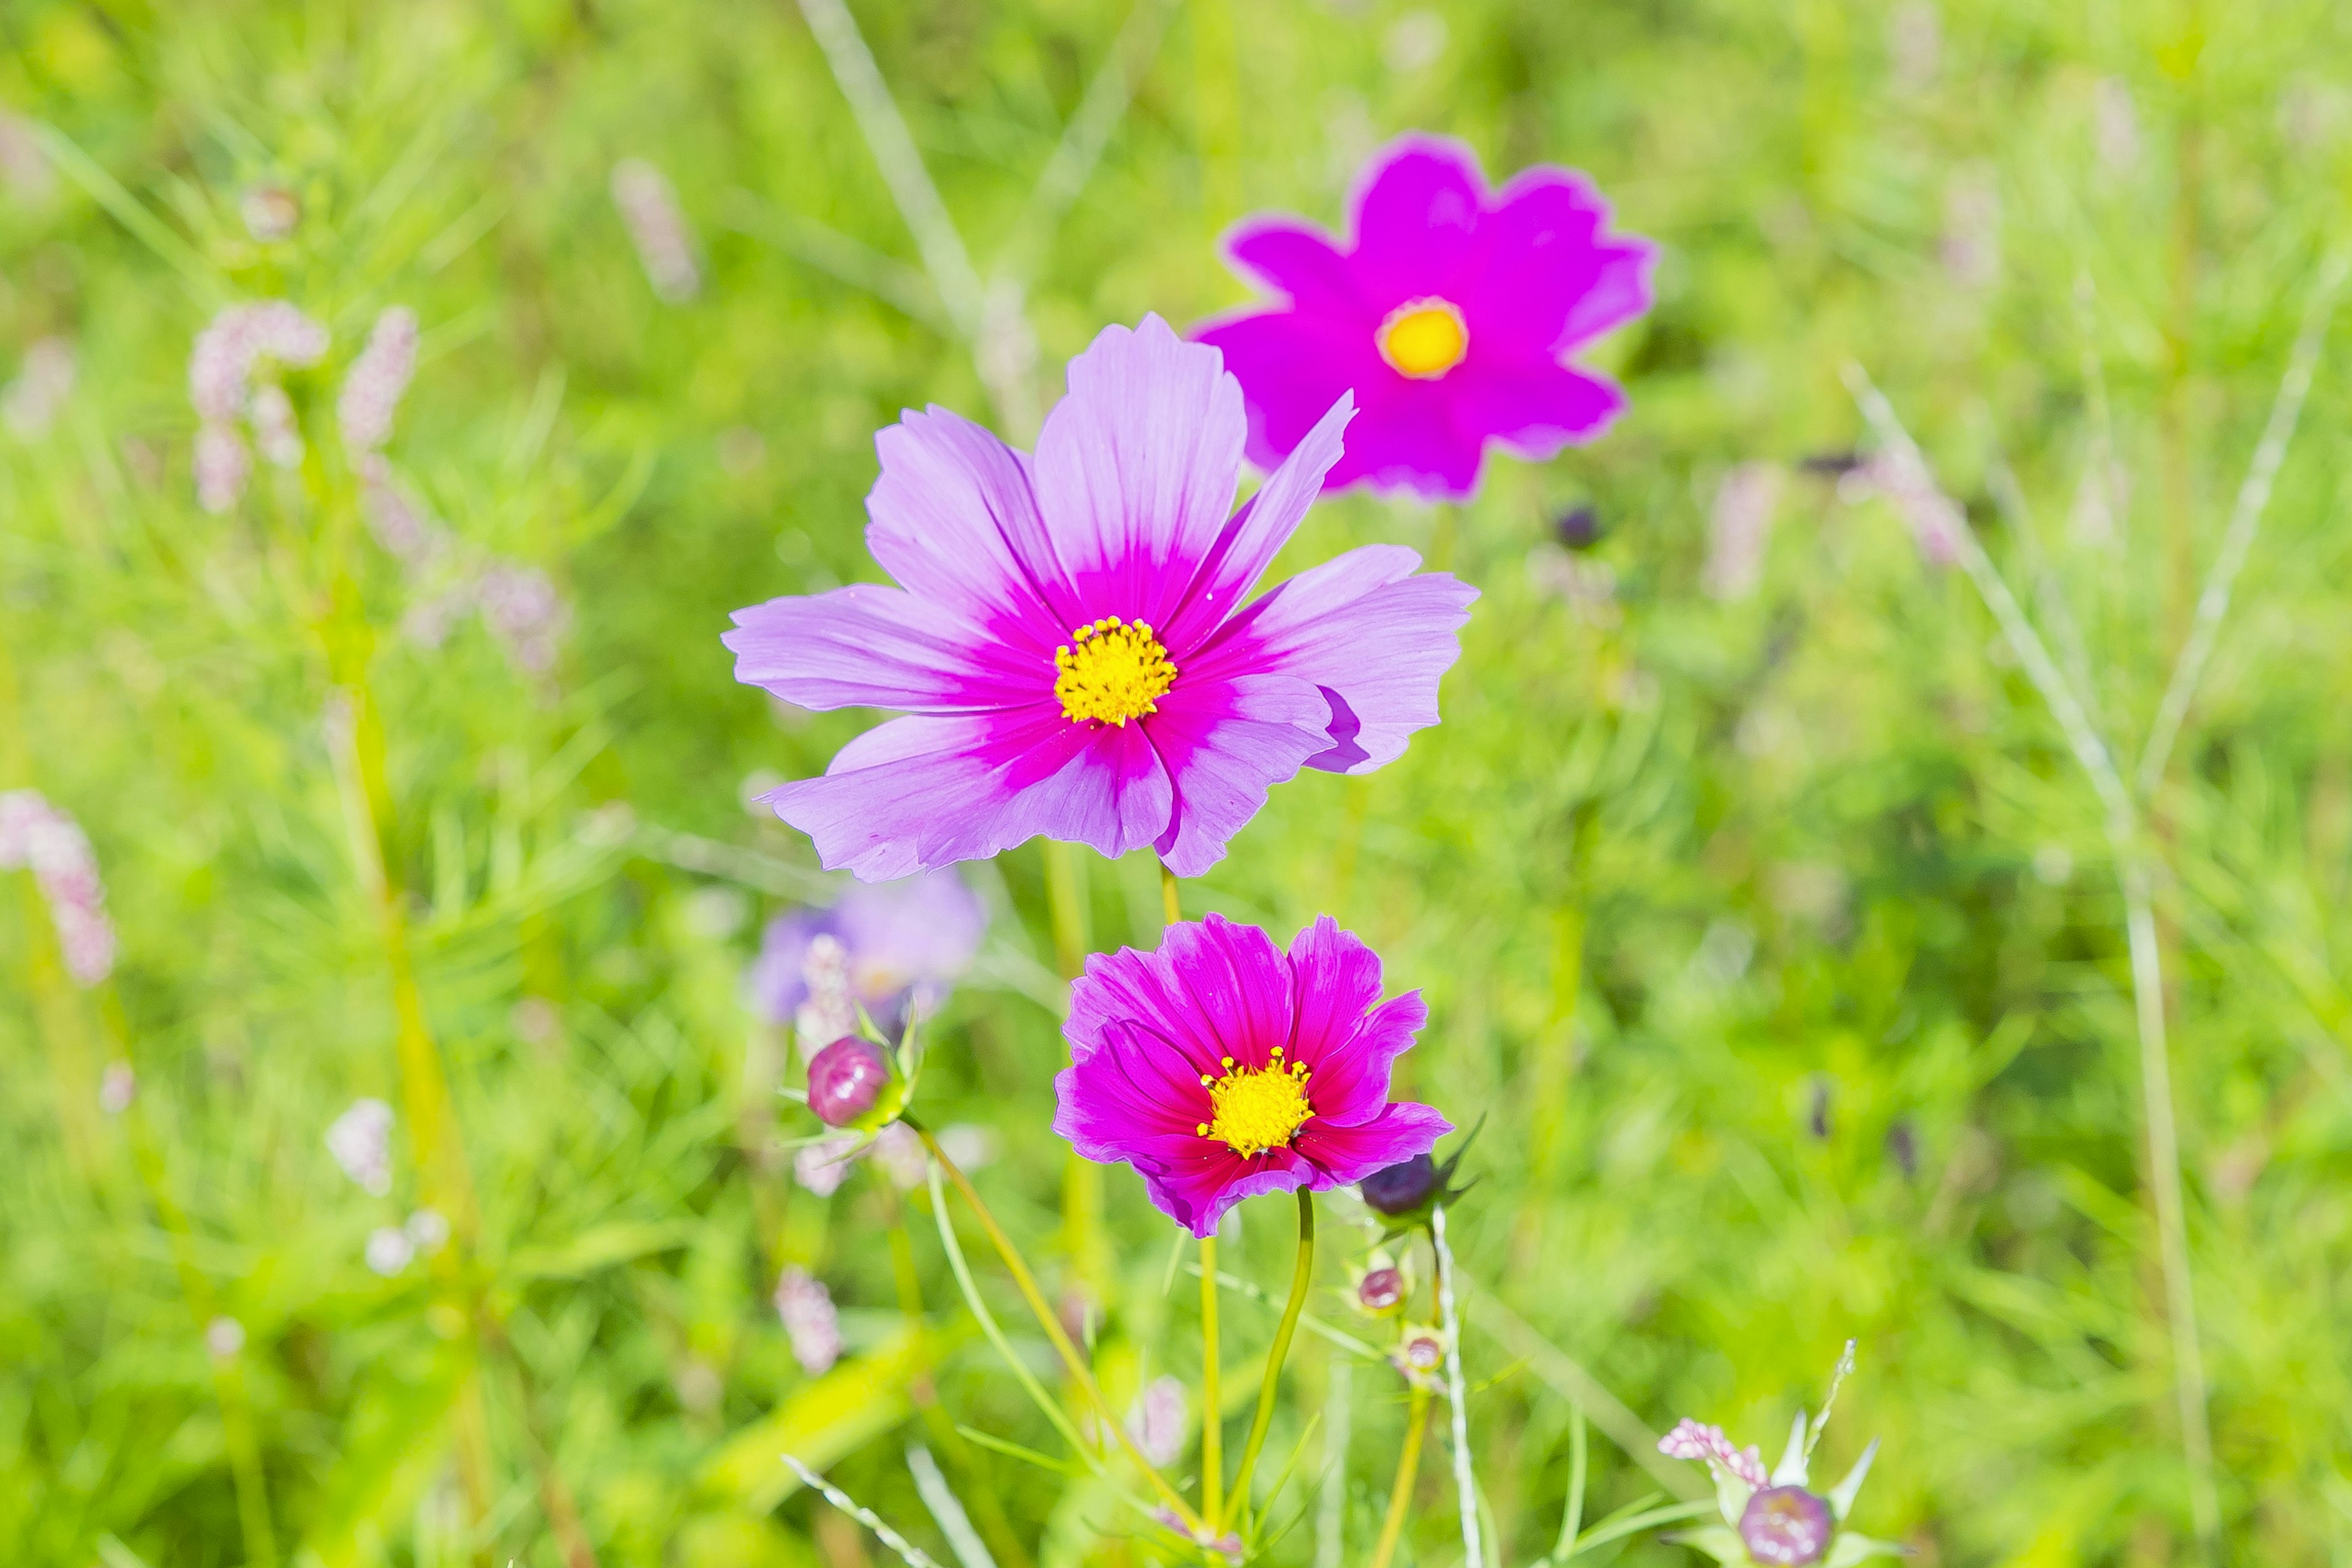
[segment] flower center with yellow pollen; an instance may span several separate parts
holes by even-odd
[[[1214,1120],[1196,1125],[1196,1134],[1223,1142],[1235,1152],[1246,1158],[1291,1142],[1298,1127],[1314,1114],[1305,1086],[1310,1071],[1303,1062],[1285,1062],[1283,1047],[1275,1047],[1266,1068],[1235,1070],[1234,1058],[1222,1058],[1223,1077],[1202,1076],[1200,1082],[1210,1089]]]
[[[1442,377],[1465,359],[1469,334],[1460,310],[1445,300],[1431,297],[1409,301],[1390,313],[1379,329],[1378,342],[1381,355],[1391,367],[1410,378],[1433,380]]]
[[[1106,617],[1074,630],[1073,643],[1056,649],[1054,692],[1067,720],[1126,725],[1129,721],[1157,712],[1156,700],[1169,691],[1178,672],[1149,624]]]

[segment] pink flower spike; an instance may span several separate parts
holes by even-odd
[[[1672,1458],[1704,1460],[1714,1470],[1733,1476],[1753,1489],[1764,1488],[1769,1478],[1759,1447],[1737,1448],[1720,1427],[1685,1418],[1659,1442],[1659,1451]]]

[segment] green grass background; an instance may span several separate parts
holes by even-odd
[[[902,1455],[919,1436],[1033,1563],[1162,1560],[1091,1487],[958,1440],[952,1421],[1040,1448],[1053,1436],[973,1334],[920,1205],[861,1173],[828,1203],[793,1187],[773,1144],[803,1129],[758,1081],[778,1043],[743,1010],[738,980],[762,918],[828,894],[806,841],[742,804],[747,780],[802,775],[872,715],[784,715],[735,683],[718,640],[727,611],[868,577],[860,503],[877,429],[906,405],[991,411],[801,13],[786,3],[11,0],[0,9],[0,105],[47,130],[47,173],[0,192],[0,374],[38,337],[72,339],[79,378],[44,435],[0,435],[0,787],[33,784],[79,816],[95,843],[123,941],[113,981],[93,994],[61,972],[34,892],[0,898],[0,1560],[63,1568],[247,1563],[835,1567],[877,1558],[774,1462],[782,1446],[938,1552]],[[1039,354],[1034,392],[1104,323],[1157,310],[1181,324],[1243,298],[1215,237],[1262,206],[1335,220],[1355,163],[1383,136],[1414,127],[1454,133],[1493,171],[1544,160],[1588,169],[1627,226],[1664,247],[1656,307],[1599,354],[1633,411],[1602,440],[1545,466],[1496,464],[1483,497],[1453,516],[1357,497],[1325,503],[1285,569],[1363,542],[1441,548],[1483,596],[1443,707],[1401,763],[1362,782],[1311,774],[1281,788],[1187,907],[1221,909],[1286,934],[1330,910],[1432,1001],[1406,1084],[1484,1131],[1455,1221],[1472,1294],[1492,1294],[1657,1429],[1682,1413],[1771,1447],[1842,1344],[1861,1356],[1825,1444],[1832,1474],[1875,1435],[1885,1444],[1856,1522],[1931,1564],[2189,1563],[2194,1535],[2147,1163],[2139,1052],[2110,848],[2047,709],[1959,573],[1924,561],[1885,504],[1841,500],[1806,458],[1870,443],[1840,375],[1858,361],[1886,388],[2032,610],[2078,627],[2094,720],[2127,757],[2145,734],[2320,267],[2352,176],[2352,18],[2321,0],[857,0],[852,6],[956,223],[983,270],[1015,288]],[[2346,329],[2324,339],[2312,395],[2147,840],[2222,1520],[2210,1561],[2352,1561],[2352,950],[2336,915],[2352,867]],[[573,618],[556,669],[519,675],[474,622],[434,652],[404,643],[393,564],[352,521],[348,488],[310,492],[272,472],[225,519],[193,501],[185,361],[192,335],[224,303],[288,297],[331,325],[339,367],[383,303],[413,306],[425,325],[391,456],[470,545],[543,567]],[[1098,1304],[1097,1361],[1115,1395],[1196,1363],[1184,1279],[1168,1287],[1169,1232],[1124,1172],[1094,1218],[1046,1129],[1059,1055],[1043,862],[1034,845],[971,870],[998,912],[983,972],[958,993],[925,1082],[938,1118],[994,1128],[1006,1155],[980,1176],[1050,1285]],[[361,1261],[426,1189],[407,1145],[375,1200],[336,1171],[320,1142],[357,1095],[402,1100],[386,935],[355,860],[330,692],[364,671],[383,739],[383,828],[425,1022],[445,1064],[479,1229],[462,1260],[379,1279]],[[1571,1406],[1542,1368],[1474,1329],[1471,1415],[1498,1562],[1549,1548],[1566,1487]],[[691,302],[656,299],[608,191],[617,160],[651,160],[674,181],[706,264]],[[1785,470],[1760,585],[1721,601],[1700,586],[1722,475],[1735,463]],[[1342,1473],[1349,1564],[1364,1562],[1402,1423],[1396,1381],[1375,1365],[1350,1378],[1353,1441]],[[1066,209],[1032,194],[1103,61],[1134,63],[1133,99]],[[843,1305],[843,1368],[803,1377],[767,1303],[788,1262],[815,1272]],[[1150,943],[1160,921],[1149,859],[1083,866],[1087,940]],[[1443,1447],[1434,1437],[1406,1548],[1433,1568],[1461,1560]],[[1562,600],[1554,520],[1597,510],[1606,611]],[[1251,1205],[1232,1265],[1279,1290],[1290,1244],[1283,1205]],[[1332,1381],[1330,1355],[1307,1341],[1265,1479]],[[262,246],[239,221],[247,187],[283,183],[300,198],[295,236]],[[1588,1519],[1656,1489],[1597,1434]],[[1228,1388],[1247,1398],[1268,1315],[1228,1304]],[[331,427],[331,374],[291,379],[316,443]],[[97,1109],[100,1065],[135,1064],[133,1110]],[[1321,1482],[1318,1436],[1282,1507],[1309,1504]],[[234,1315],[247,1346],[207,1355],[202,1325]],[[1269,1559],[1315,1559],[1312,1516]],[[1688,1560],[1643,1539],[1591,1557]]]

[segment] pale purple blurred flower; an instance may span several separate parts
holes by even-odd
[[[796,1359],[809,1375],[823,1374],[837,1362],[845,1347],[839,1331],[837,1313],[826,1287],[796,1265],[784,1268],[774,1291],[774,1303]]]
[[[835,1040],[853,1034],[857,1027],[856,1006],[849,987],[846,950],[836,936],[822,931],[809,939],[800,952],[799,973],[802,984],[791,1015],[796,1039],[804,1052],[811,1054]],[[776,929],[772,923],[769,931],[772,938]]]
[[[305,450],[292,403],[281,386],[270,382],[253,390],[249,402],[249,414],[257,447],[263,458],[276,468],[290,470],[299,466]]]
[[[136,1079],[134,1070],[127,1062],[110,1062],[104,1070],[99,1096],[101,1110],[110,1115],[119,1115],[128,1110],[135,1099]]]
[[[886,1034],[895,1036],[909,1013],[919,1017],[936,1010],[978,954],[988,924],[985,906],[952,868],[942,868],[889,883],[852,885],[830,909],[794,910],[770,921],[746,980],[751,1007],[772,1021],[793,1018],[804,1049],[828,1043],[856,1026],[852,1001],[864,1005]],[[796,1016],[816,998],[808,964],[818,956],[820,942],[828,944],[824,963],[838,963],[843,988],[803,1026]]]
[[[919,1136],[902,1122],[895,1121],[883,1128],[875,1139],[870,1151],[872,1159],[892,1184],[901,1191],[910,1191],[925,1180],[929,1160]]]
[[[348,371],[338,402],[338,416],[345,446],[354,452],[373,451],[388,441],[397,406],[415,372],[418,342],[418,321],[415,311],[396,305],[379,313],[365,346]]]
[[[1700,1423],[1685,1417],[1658,1443],[1659,1452],[1675,1458],[1705,1460],[1713,1470],[1729,1474],[1754,1489],[1766,1486],[1768,1478],[1759,1447],[1752,1445],[1744,1449],[1736,1447],[1719,1426]]]
[[[358,465],[362,485],[362,511],[378,543],[413,573],[429,566],[448,549],[447,532],[419,510],[394,478],[390,464],[380,454],[370,452]]]
[[[54,805],[37,791],[26,789],[0,794],[0,870],[28,869],[47,905],[67,969],[77,983],[86,988],[97,985],[111,973],[117,949],[116,932],[105,909],[105,889],[89,841],[72,815]]]
[[[53,187],[54,178],[50,165],[26,121],[0,109],[0,184],[15,194],[30,200],[45,197]]]
[[[611,174],[611,193],[646,276],[656,295],[667,302],[680,303],[698,294],[701,280],[693,235],[678,205],[673,185],[663,173],[644,160],[633,158],[617,163]]]
[[[1938,568],[1953,565],[1958,561],[1960,542],[1967,525],[1964,513],[1917,465],[1894,454],[1876,453],[1839,478],[1837,491],[1840,500],[1853,505],[1875,495],[1886,499],[1909,528],[1924,559]]]
[[[72,342],[64,337],[51,336],[37,340],[26,349],[17,375],[0,390],[0,418],[16,435],[29,440],[46,433],[74,387],[77,362]]]
[[[394,1226],[382,1226],[372,1232],[365,1246],[364,1260],[371,1270],[385,1278],[392,1278],[402,1272],[415,1256],[415,1246],[404,1230]]]
[[[193,467],[199,504],[205,511],[216,515],[229,511],[242,493],[250,472],[251,456],[242,438],[226,423],[207,422],[199,427],[194,447]]]
[[[1758,585],[1782,484],[1781,469],[1769,462],[1753,461],[1739,463],[1727,472],[1718,485],[1711,510],[1709,554],[1702,574],[1702,586],[1710,596],[1728,602],[1748,596]]]
[[[380,1196],[389,1193],[392,1183],[390,1137],[394,1122],[393,1109],[382,1100],[370,1097],[357,1100],[330,1125],[325,1135],[326,1147],[345,1174],[369,1193]]]
[[[476,607],[471,584],[462,584],[413,604],[402,618],[402,634],[410,641],[427,650],[437,649],[446,640],[457,623]]]
[[[2141,153],[2141,132],[2136,104],[2128,86],[2119,78],[2103,78],[2095,86],[2095,143],[2100,162],[2111,174],[2127,174],[2137,166]]]
[[[247,1342],[247,1333],[241,1323],[233,1317],[223,1315],[212,1318],[205,1327],[204,1337],[207,1352],[217,1359],[226,1360],[235,1357],[241,1352]]]
[[[501,560],[491,563],[476,580],[476,594],[484,622],[506,648],[514,664],[533,674],[545,674],[555,663],[558,642],[569,623],[570,613],[548,574],[535,567]]]
[[[1947,188],[1945,226],[1940,251],[1947,272],[1957,284],[1974,290],[1989,288],[1998,280],[2000,268],[2000,204],[1999,192],[1989,172],[1979,168],[1958,174]]]
[[[254,385],[256,374],[268,366],[304,368],[322,359],[330,342],[327,329],[285,300],[236,304],[220,311],[194,340],[187,371],[191,402],[199,418],[194,464],[199,502],[208,512],[222,513],[234,505],[249,475],[250,458],[233,422],[249,414],[264,454],[283,468],[299,462],[301,447],[289,400],[273,382]]]
[[[1173,1465],[1183,1454],[1190,1433],[1184,1384],[1175,1377],[1161,1375],[1146,1386],[1126,1420],[1127,1431],[1146,1459],[1152,1465],[1163,1468]]]
[[[797,1184],[819,1197],[830,1197],[846,1180],[862,1141],[857,1133],[839,1133],[803,1146],[794,1156],[793,1174]]]
[[[404,1227],[406,1237],[419,1256],[428,1256],[439,1250],[449,1240],[451,1226],[446,1216],[433,1207],[416,1209],[409,1217]]]

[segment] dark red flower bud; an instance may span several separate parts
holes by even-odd
[[[1404,1284],[1401,1270],[1391,1267],[1373,1269],[1366,1274],[1358,1285],[1359,1304],[1368,1312],[1380,1313],[1391,1310],[1403,1300]]]
[[[810,1061],[808,1071],[808,1101],[811,1109],[826,1125],[848,1127],[871,1111],[890,1080],[888,1062],[880,1047],[866,1040],[852,1036],[845,1037],[822,1048]]]

